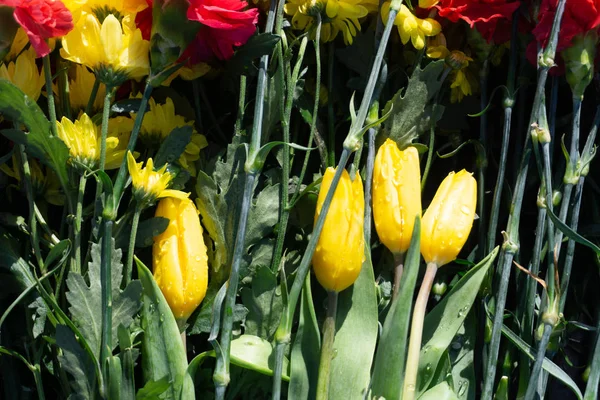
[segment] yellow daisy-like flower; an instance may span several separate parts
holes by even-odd
[[[394,21],[394,25],[396,25],[401,38],[402,43],[405,44],[410,40],[417,51],[425,47],[425,37],[434,36],[441,32],[441,25],[432,18],[418,19],[403,3]],[[381,13],[384,23],[388,21],[390,2],[385,2],[382,7]]]
[[[73,79],[69,79],[69,96],[72,109],[77,110],[82,110],[86,108],[88,102],[96,79],[95,75],[82,65],[76,64],[74,70]],[[97,111],[102,109],[104,97],[105,97],[106,89],[104,84],[100,84],[97,94],[92,107],[92,110]]]
[[[113,14],[118,20],[129,14],[134,14],[148,7],[146,0],[62,0],[65,5],[73,15],[73,20],[76,24],[84,13],[92,13],[101,21],[110,14]]]
[[[368,8],[365,4],[365,0],[288,0],[284,7],[285,14],[292,16],[292,25],[294,29],[303,30],[307,31],[312,27],[316,20],[315,15],[320,14],[322,22],[321,35],[321,41],[326,42],[333,41],[341,31],[345,44],[352,44],[353,39],[361,28],[359,20],[367,15],[372,7],[370,0],[367,1]]]
[[[49,204],[61,206],[64,205],[65,197],[61,190],[59,181],[54,171],[47,167],[42,167],[36,159],[29,158],[29,164],[31,176],[32,189],[35,199],[45,199]],[[14,154],[12,157],[12,168],[6,164],[0,165],[0,171],[15,179],[21,184],[21,175],[19,165]]]
[[[450,75],[451,85],[451,103],[460,102],[466,96],[472,95],[473,89],[477,86],[477,82],[468,69],[470,62],[474,60],[461,51],[453,50],[446,58],[446,62],[453,70]]]
[[[136,163],[134,156],[128,150],[127,159],[128,169],[132,180],[133,192],[135,198],[139,203],[146,204],[153,203],[157,198],[166,197],[186,198],[187,194],[177,190],[171,190],[167,189],[170,182],[173,177],[170,173],[166,171],[167,166],[166,164],[156,172],[154,168],[152,157],[147,160],[145,169],[142,167],[143,163]]]
[[[176,128],[194,125],[194,121],[188,121],[182,116],[176,114],[174,104],[171,98],[167,98],[165,104],[158,104],[152,97],[149,102],[149,111],[145,114],[140,131],[140,139],[148,146],[156,145],[161,142]],[[201,149],[205,148],[208,144],[205,136],[197,133],[194,129],[191,140],[184,152],[179,159],[179,163],[194,176],[196,175],[196,169],[194,161],[199,160],[199,154]],[[132,117],[135,118],[136,113],[132,113]]]
[[[26,96],[35,101],[40,97],[41,90],[45,83],[43,72],[40,72],[36,64],[35,59],[36,54],[34,49],[31,48],[21,53],[17,58],[16,61],[0,65],[0,77],[8,80],[24,92]]]
[[[107,155],[106,153],[106,169],[111,169],[120,167],[126,152],[132,130],[133,130],[134,121],[128,117],[122,116],[118,116],[109,119],[108,124]],[[139,156],[139,152],[133,152],[134,158]]]
[[[21,52],[29,42],[29,39],[24,29],[20,27],[17,30],[16,34],[12,41],[10,49],[8,53],[5,57],[5,60],[12,60],[16,59]]]
[[[64,116],[59,123],[57,120],[57,132],[60,139],[68,146],[71,157],[78,163],[82,164],[90,168],[96,167],[100,160],[101,137],[99,127],[94,124],[87,114],[83,113],[74,123]],[[120,167],[125,151],[127,141],[120,142],[118,133],[111,131],[109,125],[109,133],[106,142],[106,160],[105,169],[114,169]]]
[[[450,53],[447,48],[447,44],[446,39],[444,34],[440,32],[437,36],[431,37],[427,39],[427,45],[426,54],[429,58],[436,59],[445,59]]]
[[[111,13],[102,22],[92,13],[83,13],[73,30],[62,38],[62,47],[60,51],[62,57],[73,62],[90,67],[104,84],[116,86],[127,78],[139,79],[149,73],[149,41],[143,40],[140,29],[135,28],[134,15],[126,15],[121,22]]]

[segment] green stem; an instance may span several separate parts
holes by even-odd
[[[486,253],[486,245],[487,217],[485,203],[485,175],[487,167],[487,151],[488,147],[487,128],[487,111],[480,116],[480,135],[479,139],[484,149],[484,154],[478,154],[477,167],[478,180],[477,181],[477,213],[479,216],[477,261],[483,259]],[[480,106],[483,111],[487,105],[488,100],[487,89],[487,83],[489,72],[489,62],[487,58],[483,63],[480,73]]]
[[[51,132],[53,136],[57,136],[56,116],[56,112],[52,82],[52,76],[50,62],[50,55],[46,55],[48,56],[43,57],[43,66],[45,78],[45,83],[47,95],[48,109],[49,118],[50,122],[50,126]]]
[[[50,238],[51,242],[55,245],[59,243],[60,241],[58,238],[50,228],[45,220],[45,219],[41,212],[35,203],[34,204],[34,210],[36,217],[37,220],[46,233]]]
[[[132,276],[132,269],[134,254],[135,245],[140,216],[142,208],[139,204],[137,204],[134,211],[130,235],[128,250],[127,261],[124,273],[124,288],[130,283]]]
[[[545,354],[550,338],[553,328],[552,324],[544,324],[544,329],[542,337],[538,345],[538,349],[535,361],[530,378],[526,394],[525,395],[525,400],[529,400],[533,399],[535,395],[542,366],[545,356]]]
[[[101,249],[101,269],[102,321],[100,365],[103,372],[103,377],[108,377],[108,360],[112,353],[112,264],[112,235],[113,221],[105,220],[103,223],[103,231]],[[105,379],[107,386],[109,381]],[[108,386],[105,391],[108,393]]]
[[[137,113],[129,140],[127,150],[133,152],[135,147],[144,116],[153,88],[153,86],[148,82],[143,93],[139,109]],[[126,158],[124,156],[114,185],[113,196],[115,200],[118,203],[126,185],[128,171]]]
[[[203,131],[202,116],[200,102],[200,93],[198,79],[194,79],[192,82],[193,95],[194,99],[194,103],[195,119],[196,126],[199,131]]]
[[[338,293],[334,291],[328,291],[328,302],[326,318],[323,325],[323,339],[322,343],[318,378],[316,400],[327,400],[329,397],[329,390],[331,363],[334,356],[335,327],[336,323],[337,307]]]
[[[405,377],[402,398],[404,400],[411,400],[415,399],[417,378],[424,320],[429,296],[438,268],[435,263],[428,263],[426,271],[415,303],[411,324],[411,330],[407,357],[406,362]]]
[[[423,191],[425,186],[426,182],[431,166],[433,158],[434,151],[435,137],[435,128],[433,125],[430,129],[430,134],[429,138],[427,158],[423,174],[421,181],[421,191]]]
[[[81,274],[81,237],[83,206],[83,199],[85,192],[85,190],[87,179],[84,173],[80,176],[78,192],[76,207],[76,214],[75,216],[73,233],[74,237],[74,255],[73,262],[71,267],[71,271]]]
[[[68,70],[70,62],[57,58],[56,62],[56,66],[58,73],[58,91],[61,114],[69,119],[72,119],[72,113],[70,101],[70,90],[68,76]]]
[[[364,231],[365,243],[370,244],[371,240],[372,218],[371,220],[372,208],[372,185],[374,165],[375,155],[375,143],[377,132],[376,128],[370,128],[367,133],[368,150],[366,167],[365,172],[365,206]]]
[[[328,103],[328,140],[327,144],[328,152],[328,166],[335,166],[335,119],[333,101],[333,96],[330,96]],[[328,44],[328,88],[331,94],[333,93],[334,79],[334,64],[335,60],[334,51],[335,49],[333,40]]]
[[[93,110],[93,106],[95,102],[100,85],[101,84],[100,80],[96,78],[87,104],[85,109],[85,113],[89,116],[90,116]]]
[[[598,314],[598,326],[596,330],[596,336],[594,350],[590,365],[590,375],[589,375],[584,396],[584,400],[598,400],[598,393],[600,385],[600,311]]]
[[[104,172],[106,160],[106,142],[108,134],[108,122],[110,114],[110,110],[113,88],[107,85],[103,106],[102,120],[101,127],[101,135],[99,169]],[[98,183],[98,187],[102,188],[102,184],[100,180]]]
[[[45,400],[44,388],[43,383],[42,377],[39,365],[34,365],[36,366],[31,366],[32,368],[31,369],[33,373],[34,377],[34,379],[39,400]]]
[[[555,295],[558,294],[555,291],[555,258],[554,225],[549,216],[546,222],[547,240],[547,244],[548,248],[546,258],[548,266],[547,276],[546,280],[548,285],[548,300],[549,304],[553,304]],[[542,150],[544,167],[543,169],[544,177],[543,181],[546,188],[546,206],[552,213],[553,209],[552,198],[551,163],[549,149],[549,143],[544,143],[542,146]]]
[[[236,136],[240,136],[242,128],[245,111],[246,93],[246,79],[247,79],[245,75],[240,75],[240,82],[238,104],[238,111],[234,130]]]
[[[394,266],[395,264],[394,273],[394,279],[393,294],[392,301],[396,299],[399,293],[399,289],[404,267],[405,253],[395,253],[394,256]]]

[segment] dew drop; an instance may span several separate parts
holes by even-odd
[[[431,348],[431,346],[430,345],[426,345],[423,349],[423,353],[426,354]]]
[[[462,205],[460,209],[463,214],[468,215],[470,213],[470,209],[466,205]]]

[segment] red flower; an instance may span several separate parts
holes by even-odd
[[[40,57],[46,56],[51,51],[45,39],[64,36],[73,28],[73,22],[71,13],[60,0],[0,0],[0,5],[15,7],[13,15],[15,19],[24,29],[27,34],[32,45]]]
[[[439,11],[439,16],[446,18],[453,22],[456,22],[461,19],[468,23],[472,28],[476,28],[486,40],[491,41],[495,34],[498,22],[505,20],[511,20],[513,12],[519,7],[520,2],[510,2],[507,0],[441,0],[436,7]]]
[[[187,16],[189,20],[198,21],[203,25],[189,50],[193,61],[205,61],[213,55],[222,60],[226,60],[232,57],[234,53],[233,46],[239,47],[246,43],[255,31],[255,26],[258,21],[258,9],[241,10],[247,7],[247,2],[238,0],[190,0]]]
[[[142,34],[142,38],[145,40],[150,40],[151,36],[152,22],[152,16],[153,0],[146,0],[148,7],[140,11],[136,14],[135,23],[137,28],[139,28]]]

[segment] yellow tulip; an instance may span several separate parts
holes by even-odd
[[[6,79],[19,88],[27,97],[36,102],[41,94],[41,90],[45,83],[44,72],[40,72],[35,61],[36,54],[34,48],[30,49],[21,53],[16,59],[16,61],[0,65],[0,78]]]
[[[389,138],[380,148],[375,159],[373,181],[373,213],[376,230],[381,241],[393,254],[400,254],[408,251],[413,231],[415,217],[421,213],[420,163],[417,149],[411,146],[403,151],[399,150],[395,142]]]
[[[440,267],[454,260],[467,240],[474,220],[477,198],[477,184],[471,173],[464,169],[457,173],[451,172],[443,181],[439,187],[429,207],[423,217],[421,227],[421,252],[426,262],[435,264]]]
[[[159,201],[155,216],[169,218],[169,224],[166,230],[159,235],[154,237],[153,254],[153,274],[157,283],[177,320],[186,320],[202,301],[206,294],[208,278],[207,249],[203,240],[203,233],[197,210],[192,200],[186,197],[182,198],[167,197]]]
[[[339,292],[353,284],[359,275],[364,259],[364,197],[362,181],[358,173],[352,182],[349,175],[344,169],[332,200],[312,261],[313,267],[319,283],[327,290]],[[315,222],[318,218],[335,172],[334,168],[328,168],[323,178],[317,202]]]

